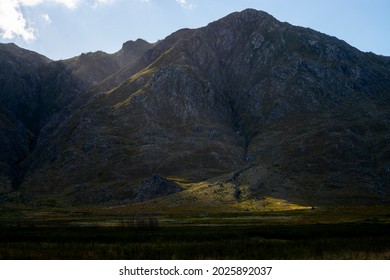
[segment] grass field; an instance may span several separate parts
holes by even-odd
[[[22,210],[10,212],[10,208],[1,212],[0,241],[0,259],[390,259],[390,216],[386,208],[368,208],[368,210],[357,212],[358,209],[298,211],[289,211],[272,213],[165,213],[142,215],[131,213],[121,213],[116,210],[88,211],[77,211],[70,213],[61,210],[41,211]]]

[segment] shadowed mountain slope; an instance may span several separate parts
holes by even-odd
[[[20,192],[27,201],[54,199],[59,203],[81,204],[88,203],[131,203],[141,197],[154,198],[139,193],[145,179],[156,173],[179,183],[186,190],[171,194],[168,200],[156,199],[168,203],[185,203],[190,195],[194,200],[199,195],[231,205],[251,201],[267,204],[271,198],[303,205],[372,204],[389,203],[390,161],[390,107],[390,59],[369,53],[363,53],[338,39],[312,30],[280,22],[266,13],[253,10],[247,10],[227,16],[200,29],[184,29],[172,34],[149,49],[137,60],[128,65],[103,63],[111,67],[102,70],[105,76],[117,65],[124,66],[99,84],[92,80],[93,87],[50,121],[38,138],[36,147],[22,164],[25,175]],[[88,58],[93,62],[108,59],[107,55],[96,53]],[[80,66],[85,65],[80,56]]]
[[[64,61],[52,61],[45,57],[34,52],[22,49],[13,44],[0,44],[0,167],[0,193],[6,193],[18,188],[24,176],[24,171],[20,166],[22,162],[35,148],[36,141],[42,130],[51,121],[58,120],[55,116],[75,99],[92,86],[100,82],[120,69],[122,65],[130,65],[140,56],[149,49],[152,45],[142,40],[134,42],[130,41],[126,43],[120,51],[111,55],[100,52],[86,54]]]

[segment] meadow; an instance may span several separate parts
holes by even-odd
[[[3,211],[1,215],[0,238],[0,259],[108,259],[305,259],[390,259],[390,216],[386,208],[374,209],[369,210],[358,213],[353,209],[345,210],[289,211],[274,213],[175,213],[143,214],[110,212],[106,210],[102,212],[77,211],[72,213],[57,211],[46,211],[39,214],[28,211],[15,212]]]

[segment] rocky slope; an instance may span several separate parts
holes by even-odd
[[[271,198],[303,205],[374,204],[389,203],[390,161],[390,59],[369,53],[363,53],[338,39],[312,30],[280,22],[266,13],[253,10],[246,10],[239,13],[234,13],[203,28],[193,30],[183,29],[154,45],[127,64],[110,60],[111,56],[101,53],[90,54],[71,61],[72,73],[78,72],[92,87],[48,122],[39,135],[36,147],[21,164],[24,175],[17,193],[26,201],[43,203],[49,199],[59,204],[110,203],[132,203],[146,197],[153,200],[152,191],[139,194],[146,179],[156,172],[188,189],[171,195],[167,203],[187,203],[186,192],[193,198],[199,193],[213,201],[220,192],[224,202],[232,204],[247,201],[257,201],[266,205]],[[89,76],[88,64],[99,63],[108,66],[93,74]],[[122,50],[113,57],[124,56],[126,52]],[[154,186],[158,191],[164,186]],[[160,179],[168,185],[168,180]]]
[[[110,54],[100,51],[88,53],[63,61],[67,69],[72,75],[76,77],[86,85],[83,86],[87,89],[100,83],[105,79],[109,77],[116,72],[125,67],[130,67],[134,65],[141,56],[153,46],[153,45],[141,39],[134,41],[129,41],[123,44],[122,48],[117,52],[113,54]]]
[[[42,82],[46,80],[46,74],[43,69],[50,68],[50,60],[36,53],[23,50],[12,44],[0,45],[0,136],[0,190],[8,191],[18,184],[19,163],[28,155],[34,145],[34,134],[39,131],[41,124],[41,119],[45,117],[51,109],[51,105],[52,99],[49,92],[45,91],[46,86]]]
[[[124,44],[121,50],[112,55],[101,52],[83,54],[78,57],[63,61],[52,61],[45,57],[36,53],[22,49],[13,44],[0,44],[0,167],[0,194],[4,201],[6,193],[17,190],[23,180],[25,169],[21,168],[21,164],[35,148],[37,139],[47,125],[57,120],[57,113],[62,110],[74,100],[81,96],[83,92],[105,79],[120,69],[122,65],[130,65],[153,45],[141,40],[135,42],[130,41]]]

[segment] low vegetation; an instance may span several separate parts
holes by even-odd
[[[31,213],[26,210],[11,214],[5,211],[1,212],[0,241],[0,259],[390,259],[390,216],[387,210],[371,208],[371,211],[357,213],[352,209],[290,211],[262,213],[193,213],[133,214],[107,209],[96,212],[80,211],[69,213],[59,211]]]

